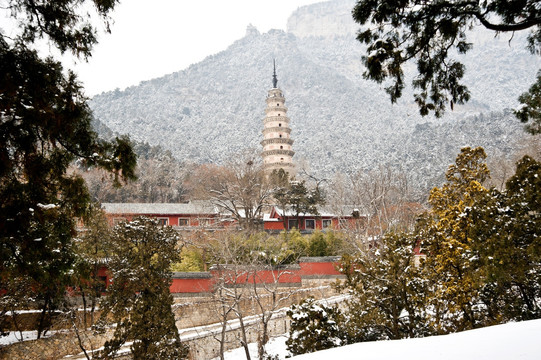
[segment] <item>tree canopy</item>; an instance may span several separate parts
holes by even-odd
[[[171,264],[179,260],[179,234],[170,227],[159,225],[157,220],[143,217],[139,217],[130,222],[121,223],[114,228],[111,240],[111,256],[108,264],[112,277],[112,281],[107,290],[108,295],[101,304],[102,312],[99,327],[106,325],[112,321],[115,325],[113,338],[107,341],[98,358],[107,359],[114,358],[119,350],[128,341],[133,341],[130,347],[134,359],[184,359],[187,354],[187,347],[181,343],[172,310],[173,299],[169,289],[172,279]]]
[[[307,314],[318,316],[305,306],[292,307],[288,314],[292,319],[289,346],[296,354],[310,352],[310,337],[325,333],[330,338],[343,339],[346,343],[384,339],[395,339],[445,334],[508,322],[541,318],[541,272],[539,267],[541,254],[541,242],[538,235],[541,230],[541,163],[528,156],[517,161],[516,172],[507,181],[503,190],[483,186],[490,175],[485,161],[486,155],[484,149],[467,147],[462,150],[446,173],[446,183],[432,190],[429,199],[431,208],[420,217],[415,230],[411,232],[388,232],[378,237],[362,251],[343,255],[338,269],[346,276],[337,288],[349,294],[344,311],[329,322],[306,322]],[[332,333],[324,332],[339,329]]]
[[[465,214],[489,191],[482,185],[489,176],[489,171],[485,163],[486,155],[484,149],[480,147],[474,149],[467,147],[462,149],[454,164],[450,165],[446,173],[447,182],[440,187],[432,190],[429,197],[431,208],[426,214],[420,230],[420,235],[427,252],[427,259],[425,268],[426,276],[432,287],[430,291],[432,295],[428,301],[437,310],[433,317],[437,333],[468,329],[479,327],[488,316],[479,307],[482,278],[479,262],[479,257],[475,249],[478,241],[472,235],[472,227],[476,224]],[[440,309],[446,309],[444,316]]]
[[[522,105],[519,109],[515,110],[515,114],[520,121],[527,123],[526,127],[526,131],[533,135],[541,134],[541,71],[538,73],[536,82],[532,85],[528,91],[524,93],[519,97],[519,101]]]
[[[113,173],[116,182],[133,178],[136,159],[128,138],[120,137],[111,142],[100,140],[91,127],[92,115],[80,84],[73,72],[64,70],[60,62],[50,57],[44,58],[34,49],[36,40],[44,39],[61,52],[69,51],[77,56],[88,58],[96,41],[96,32],[91,23],[91,16],[81,7],[90,2],[107,24],[107,15],[117,2],[112,0],[77,1],[14,0],[6,2],[5,9],[17,25],[13,36],[0,29],[0,199],[0,288],[5,289],[7,298],[19,299],[32,298],[44,314],[57,308],[62,299],[74,261],[73,238],[75,231],[75,218],[83,216],[88,208],[89,198],[84,180],[68,172],[68,166],[76,160],[87,166],[98,166]],[[39,334],[47,328],[45,322],[40,320]],[[15,286],[21,282],[28,283],[26,287]]]
[[[289,210],[297,218],[298,223],[300,219],[300,214],[311,214],[318,215],[318,205],[325,205],[325,196],[322,190],[317,184],[313,189],[309,189],[306,184],[306,180],[298,181],[294,180],[289,182],[284,186],[279,186],[274,189],[274,197],[285,213]],[[284,225],[286,220],[284,215]]]
[[[91,23],[92,18],[88,11],[92,8],[104,22],[106,31],[109,32],[109,19],[108,15],[114,8],[119,0],[64,0],[60,1],[44,0],[12,0],[5,2],[4,9],[17,23],[18,27],[15,36],[8,36],[3,30],[0,38],[19,46],[29,46],[41,38],[49,41],[62,52],[69,51],[78,56],[89,57],[93,47],[97,42],[96,27]]]
[[[465,66],[450,55],[454,53],[465,54],[474,46],[467,39],[467,31],[476,26],[482,26],[497,33],[532,30],[527,39],[527,47],[533,53],[539,53],[541,42],[541,8],[538,1],[530,0],[507,1],[503,0],[485,1],[456,0],[450,1],[386,0],[358,0],[352,12],[354,20],[363,26],[356,37],[359,41],[368,45],[367,54],[362,59],[367,69],[364,75],[368,79],[381,83],[390,79],[390,85],[385,88],[393,103],[402,96],[404,85],[403,66],[410,61],[415,61],[417,66],[417,75],[411,83],[418,91],[413,95],[422,115],[426,115],[432,112],[438,117],[442,116],[448,104],[452,110],[455,104],[463,104],[470,99],[469,89],[461,82],[465,72]]]

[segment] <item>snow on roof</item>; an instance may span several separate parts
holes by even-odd
[[[263,221],[268,222],[278,222],[282,220],[275,218],[271,218],[270,215],[272,214],[268,213],[264,213],[263,216]]]
[[[365,216],[364,214],[360,213],[360,209],[359,211],[360,206],[358,205],[328,205],[323,207],[323,211],[333,214],[335,216],[352,216],[354,212],[358,213],[360,217],[361,216]]]
[[[303,217],[313,216],[328,217],[345,217],[352,216],[353,212],[358,210],[356,206],[350,205],[343,205],[337,206],[318,207],[318,214],[304,213],[298,214]],[[284,216],[284,212],[283,209],[275,205],[274,207],[279,216]],[[296,213],[289,209],[285,211],[285,216],[296,216]]]
[[[285,211],[285,215],[283,209],[277,206],[275,206],[276,213],[280,216],[288,216],[290,217],[298,215],[297,214],[293,211],[289,209]],[[310,216],[323,216],[321,217],[330,216],[335,216],[332,214],[328,213],[318,210],[319,214],[305,213],[300,213],[299,216],[305,217]]]
[[[219,214],[218,210],[210,201],[197,200],[195,201],[191,201],[187,203],[102,203],[102,208],[106,213],[113,214],[181,214],[195,215],[200,214]]]

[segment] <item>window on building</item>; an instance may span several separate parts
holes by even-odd
[[[280,161],[284,161],[284,158],[281,158]]]
[[[280,106],[279,102],[278,104],[277,102],[277,106]]]
[[[288,222],[288,229],[297,228],[298,230],[298,223],[297,219],[289,219]]]
[[[279,134],[279,138],[282,138],[282,134]]]
[[[283,146],[280,146],[280,149],[283,149]]]
[[[279,123],[279,127],[283,126],[281,125],[283,124]]]
[[[189,226],[190,221],[189,220],[188,218],[179,218],[178,223],[179,226]]]
[[[332,220],[330,219],[323,219],[322,222],[322,227],[323,229],[327,228],[331,228],[332,226]]]
[[[164,226],[168,225],[169,221],[169,219],[167,218],[158,218],[157,221],[158,219],[158,224],[162,226]]]
[[[315,228],[315,220],[313,219],[306,219],[305,222],[305,229],[310,230],[316,229]]]

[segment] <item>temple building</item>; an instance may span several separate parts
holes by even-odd
[[[285,100],[282,90],[277,87],[277,82],[276,67],[274,63],[273,84],[273,88],[269,90],[266,100],[267,106],[265,110],[266,115],[264,119],[263,139],[261,142],[263,149],[262,156],[265,169],[268,173],[281,168],[291,175],[294,175],[295,169],[292,158],[294,154],[292,147],[293,141],[291,137],[290,119],[287,116],[287,108],[284,104]]]

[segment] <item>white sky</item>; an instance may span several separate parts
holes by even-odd
[[[111,15],[113,20],[112,33],[101,35],[91,57],[87,63],[74,64],[73,60],[66,61],[65,66],[74,69],[85,86],[87,97],[106,91],[138,84],[141,80],[147,80],[187,68],[188,66],[225,49],[235,41],[243,37],[249,24],[253,25],[261,32],[266,32],[271,29],[286,29],[287,17],[300,6],[323,1],[316,0],[155,0],[151,2],[140,0],[121,0]]]

